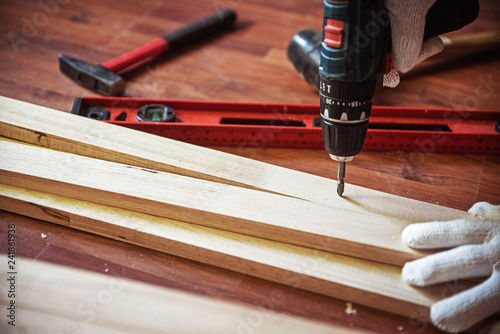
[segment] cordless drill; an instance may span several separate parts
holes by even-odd
[[[288,57],[298,71],[309,84],[320,89],[320,102],[321,124],[325,148],[332,158],[338,162],[338,182],[337,193],[342,196],[344,189],[345,165],[359,153],[363,146],[368,127],[373,95],[380,73],[387,72],[391,64],[389,54],[391,47],[390,20],[383,0],[324,0],[323,33],[310,28],[302,30],[293,37],[289,44],[287,52]],[[459,29],[477,19],[479,9],[478,0],[457,1],[453,0],[439,0],[427,11],[423,40]]]
[[[367,132],[372,104],[372,100],[377,83],[378,74],[382,71],[382,64],[390,47],[390,37],[389,18],[384,5],[385,0],[324,0],[324,15],[319,72],[320,108],[323,139],[325,148],[333,160],[338,161],[338,175],[337,192],[340,197],[343,193],[346,162],[351,161],[362,149]]]

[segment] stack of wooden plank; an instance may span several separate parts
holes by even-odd
[[[467,217],[465,212],[349,185],[344,198],[337,197],[335,181],[208,149],[151,135],[58,111],[2,97],[0,103],[0,197],[0,209],[62,225],[296,287],[405,316],[427,320],[430,305],[446,294],[446,285],[418,288],[407,286],[400,278],[401,265],[427,254],[406,247],[400,240],[401,230],[410,223],[434,220],[446,220]]]

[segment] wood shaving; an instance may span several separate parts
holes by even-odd
[[[352,303],[346,303],[346,306],[345,313],[349,315],[355,315],[357,314],[357,310],[353,308],[353,307]]]

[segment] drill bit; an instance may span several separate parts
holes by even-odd
[[[337,194],[341,197],[344,191],[344,186],[345,170],[346,162],[344,161],[339,161],[338,166],[338,175],[337,190]]]

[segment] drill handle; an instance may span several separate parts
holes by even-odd
[[[324,0],[324,6],[323,35],[321,47],[321,58],[319,72],[322,77],[331,81],[356,83],[375,79],[377,74],[381,71],[384,53],[390,50],[390,22],[384,0],[351,0],[346,2],[334,0]]]

